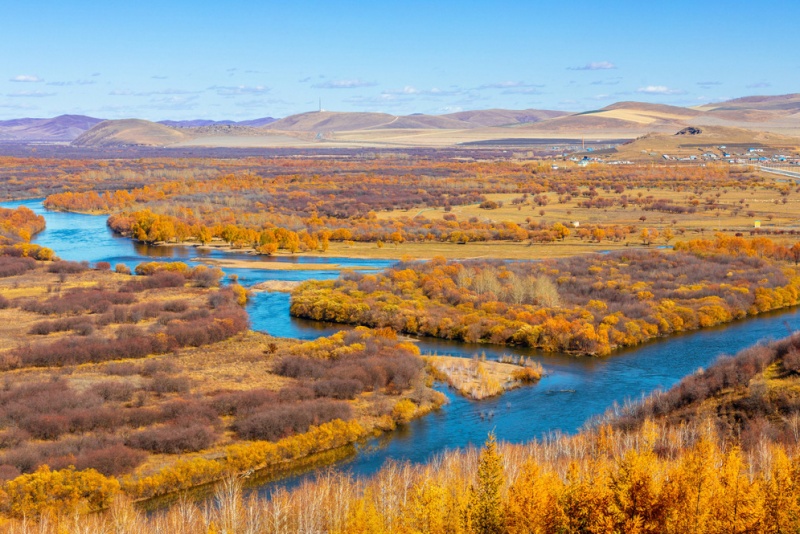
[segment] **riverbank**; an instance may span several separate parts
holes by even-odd
[[[334,271],[338,271],[346,269],[353,270],[369,270],[369,267],[355,266],[345,266],[335,263],[271,263],[258,261],[257,259],[250,260],[230,259],[210,259],[198,257],[191,260],[193,261],[221,268],[242,269],[251,269],[273,271],[317,271],[321,270]]]
[[[251,255],[256,257],[297,258],[342,258],[388,260],[402,260],[410,258],[416,260],[428,260],[438,257],[450,259],[506,259],[515,260],[557,258],[590,253],[604,253],[615,250],[629,250],[647,248],[638,242],[613,242],[575,241],[544,243],[532,243],[525,241],[478,241],[461,244],[457,243],[432,241],[420,242],[406,242],[398,244],[384,244],[380,247],[374,242],[339,242],[331,241],[326,251],[298,251],[294,253],[284,250],[278,250],[270,254],[259,254],[253,247],[235,247],[215,238],[211,243],[201,244],[195,241],[159,242],[148,246],[163,247],[189,247],[201,251],[217,251]]]
[[[462,449],[484,442],[488,433],[494,431],[499,439],[511,443],[525,443],[536,437],[559,431],[570,435],[578,432],[586,422],[615,404],[623,405],[628,398],[638,398],[656,389],[667,389],[683,377],[711,363],[721,354],[732,354],[763,339],[784,337],[788,329],[800,329],[800,310],[776,311],[715,327],[658,338],[647,344],[622,350],[610,358],[596,359],[549,353],[523,347],[480,344],[421,337],[416,343],[424,353],[452,354],[470,358],[473,354],[485,352],[490,360],[500,359],[505,353],[526,357],[547,366],[548,379],[535,385],[508,391],[501,396],[474,402],[443,389],[450,402],[438,410],[382,434],[332,468],[300,474],[293,472],[279,482],[267,483],[259,490],[259,495],[266,498],[283,488],[303,485],[330,471],[335,476],[347,472],[357,477],[366,477],[378,472],[387,462],[409,461],[415,464],[426,462],[448,450]],[[148,247],[114,236],[104,223],[106,218],[43,210],[40,200],[22,203],[47,218],[47,229],[33,241],[53,249],[63,258],[78,261],[125,263],[133,267],[138,262],[187,260],[197,255],[195,247]],[[286,293],[262,292],[254,295],[248,307],[253,330],[286,332],[288,336],[315,339],[345,327],[295,319],[289,316],[289,298]],[[303,271],[260,271],[243,269],[236,271],[243,285],[281,276],[294,280],[329,277],[330,273]],[[251,372],[241,383],[231,380],[240,387],[261,376]]]

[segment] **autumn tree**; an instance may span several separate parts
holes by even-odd
[[[491,432],[481,452],[477,474],[477,481],[470,489],[470,502],[469,517],[473,532],[480,534],[498,534],[504,532],[504,507],[502,496],[504,477],[502,459],[497,449],[496,436]]]

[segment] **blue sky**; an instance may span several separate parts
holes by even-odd
[[[683,0],[661,1],[432,1],[241,1],[211,2],[176,0],[95,1],[79,0],[58,1],[18,0],[4,5],[0,47],[0,119],[73,113],[105,118],[188,119],[244,119],[271,116],[280,117],[317,108],[320,97],[325,109],[339,111],[378,111],[396,114],[439,113],[486,108],[590,110],[626,99],[688,106],[754,94],[800,93],[800,3],[796,0],[767,0],[759,2]]]

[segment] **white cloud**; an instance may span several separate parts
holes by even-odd
[[[12,77],[9,81],[13,82],[34,83],[43,82],[44,80],[38,76],[34,75],[23,74]]]
[[[253,86],[243,86],[214,86],[210,88],[215,90],[218,95],[225,96],[252,95],[257,94],[263,94],[268,92],[272,89],[263,85]]]
[[[46,85],[51,86],[57,86],[64,87],[62,86],[84,85],[92,85],[98,83],[93,80],[83,80],[67,81],[59,81],[47,82]]]
[[[9,93],[6,95],[9,97],[35,97],[33,98],[54,96],[57,93],[50,93],[39,91],[19,91],[15,92]]]
[[[605,85],[618,85],[620,82],[622,78],[618,77],[614,77],[616,78],[612,78],[605,80],[597,80],[590,83],[590,85],[596,85],[594,86]]]
[[[535,87],[516,87],[514,88],[510,88],[503,91],[502,90],[502,94],[509,95],[513,94],[532,95],[540,95],[544,93]]]
[[[235,102],[234,105],[238,107],[249,109],[254,108],[263,108],[268,107],[272,108],[276,106],[283,106],[283,107],[291,105],[291,103],[281,99],[254,99],[252,100]]]
[[[579,71],[584,70],[588,71],[603,70],[609,70],[618,68],[616,65],[608,61],[601,61],[597,62],[590,62],[583,66],[577,67],[568,67],[568,70],[577,70]]]
[[[478,90],[491,89],[507,89],[519,88],[542,87],[545,85],[541,84],[530,84],[520,81],[501,81],[503,82],[498,82],[486,84],[477,87]]]
[[[164,110],[191,110],[197,108],[197,96],[167,96],[151,99],[148,107],[151,109]]]
[[[344,79],[342,80],[334,80],[312,85],[313,88],[332,89],[349,89],[369,87],[377,85],[375,82],[370,82],[359,79]]]
[[[635,91],[641,94],[669,95],[679,95],[686,94],[686,92],[682,90],[677,89],[673,89],[666,86],[660,86],[650,85],[648,86],[641,87]]]
[[[748,88],[764,88],[771,87],[771,84],[767,82],[756,82],[758,83],[753,83],[746,86]]]
[[[446,90],[435,87],[428,89],[419,89],[409,85],[399,89],[390,89],[382,91],[382,95],[396,95],[442,97],[462,95],[464,91],[456,87]]]
[[[198,91],[191,91],[176,89],[168,89],[152,91],[133,91],[125,89],[127,90],[113,90],[107,94],[111,96],[136,96],[140,97],[159,96],[168,95],[166,96],[177,95],[195,95],[201,93]]]
[[[28,110],[39,109],[38,107],[30,104],[20,104],[0,103],[0,108],[6,109],[21,110]]]

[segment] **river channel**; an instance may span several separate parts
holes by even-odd
[[[388,460],[423,462],[442,451],[482,443],[493,429],[500,440],[519,443],[556,431],[574,433],[589,420],[614,404],[637,398],[658,388],[668,388],[684,376],[710,364],[722,354],[732,354],[759,341],[784,337],[792,330],[800,329],[800,311],[796,308],[784,312],[767,314],[722,326],[659,340],[600,359],[548,354],[531,350],[424,339],[419,341],[421,352],[457,355],[467,357],[483,352],[490,360],[505,353],[529,355],[542,363],[548,375],[536,385],[515,390],[497,398],[476,402],[465,400],[443,389],[450,402],[440,410],[376,439],[353,456],[335,465],[356,475],[368,475],[375,472]],[[41,199],[0,203],[7,208],[23,205],[46,217],[47,229],[35,237],[34,242],[53,249],[62,259],[79,261],[124,263],[132,267],[143,261],[183,261],[194,264],[196,258],[237,259],[274,263],[271,269],[224,268],[226,274],[236,274],[245,287],[268,280],[334,279],[340,272],[328,268],[330,264],[379,270],[391,265],[392,261],[305,256],[254,257],[249,255],[218,251],[202,251],[194,247],[149,247],[115,235],[105,226],[106,217],[48,211],[43,208]],[[311,339],[334,333],[344,327],[292,318],[289,314],[289,295],[284,293],[257,293],[248,305],[252,328],[277,336]],[[281,265],[293,263],[320,264],[320,269],[302,270],[279,269]],[[298,475],[279,483],[292,485],[313,473]]]

